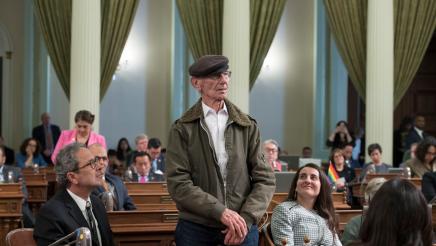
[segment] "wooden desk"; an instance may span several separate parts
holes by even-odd
[[[350,207],[347,203],[346,195],[348,195],[344,192],[332,192],[332,196],[333,204],[335,209],[351,209],[351,205]]]
[[[166,182],[154,182],[144,183],[130,182],[126,182],[125,185],[127,189],[129,194],[138,193],[145,193],[143,192],[150,193],[168,193],[167,185]]]
[[[28,202],[31,209],[34,215],[38,214],[39,209],[47,200],[48,182],[46,178],[46,175],[42,173],[34,174],[36,173],[29,173],[31,174],[26,174],[25,173],[24,178],[28,192]]]
[[[130,196],[135,204],[139,205],[142,204],[175,204],[168,193],[148,193],[142,192],[144,193],[129,193]]]
[[[351,218],[356,217],[354,216],[360,215],[362,214],[362,210],[336,210],[335,212],[339,225],[339,230],[342,232],[344,230],[345,226]]]
[[[178,212],[173,210],[174,211],[118,211],[108,212],[108,218],[113,234],[115,245],[173,245],[174,243],[174,234],[176,225],[178,218]]]
[[[8,232],[21,227],[22,213],[22,204],[24,196],[22,192],[21,183],[10,183],[4,184],[3,182],[0,186],[0,246],[5,245],[5,238]]]

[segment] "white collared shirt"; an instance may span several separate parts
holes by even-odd
[[[0,182],[4,182],[4,177],[3,172],[4,164],[0,166]]]
[[[423,130],[420,129],[416,127],[415,128],[414,126],[415,130],[421,138],[422,140],[423,138]]]
[[[222,109],[217,112],[202,102],[202,107],[205,121],[209,130],[213,143],[217,159],[221,174],[225,181],[227,174],[227,169],[226,167],[228,159],[228,155],[225,148],[225,140],[224,133],[229,116],[225,102]]]
[[[72,192],[68,189],[67,190],[67,191],[72,198],[76,203],[81,211],[84,217],[88,222],[89,224],[89,219],[86,212],[86,204],[88,200],[91,204],[92,206],[92,203],[89,196],[86,201]],[[101,234],[100,233],[98,225],[98,222],[93,213],[91,209],[92,216],[94,217],[95,225],[97,229],[97,234],[99,239],[100,245],[101,246],[102,246]]]

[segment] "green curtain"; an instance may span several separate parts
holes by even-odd
[[[188,40],[189,45],[195,60],[204,55],[209,54],[219,55],[222,54],[223,11],[223,0],[177,0],[177,4],[181,18],[182,23]]]
[[[36,17],[39,21],[42,34],[52,63],[62,88],[68,99],[70,94],[70,68],[71,46],[71,24],[72,4],[72,0],[34,0],[34,5]]]
[[[436,1],[432,0],[394,0],[395,22],[394,71],[394,106],[397,106],[406,92],[412,82],[421,63],[436,26]]]
[[[35,10],[44,38],[48,51],[50,57],[62,87],[68,99],[70,95],[70,71],[71,49],[71,30],[72,0],[34,0]],[[101,60],[100,99],[103,98],[111,82],[112,76],[116,69],[133,22],[138,3],[138,0],[101,0],[102,25],[101,28]]]
[[[250,3],[250,85],[250,89],[252,88],[259,74],[276,32],[287,0],[251,0]]]
[[[334,37],[340,54],[347,69],[350,78],[360,97],[365,101],[366,89],[366,44],[367,22],[367,0],[324,0],[330,30]]]
[[[102,100],[112,80],[112,77],[117,67],[130,31],[134,18],[138,4],[138,0],[126,0],[122,1],[118,0],[101,0],[102,16],[101,39],[101,70],[100,93],[100,100]]]

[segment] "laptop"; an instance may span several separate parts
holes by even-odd
[[[284,156],[279,156],[279,158],[278,159],[282,161],[287,163],[287,170],[295,170],[295,172],[298,168],[299,158],[300,158],[299,156],[289,155],[282,155]]]
[[[275,193],[288,193],[290,189],[291,185],[292,182],[296,174],[295,172],[274,172],[275,174],[276,182],[276,186]]]
[[[309,163],[312,163],[320,167],[321,167],[322,162],[321,159],[311,158],[301,158],[300,157],[298,166],[301,167]]]

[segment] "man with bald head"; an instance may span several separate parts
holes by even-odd
[[[96,196],[100,198],[106,206],[106,210],[112,210],[116,211],[123,210],[135,210],[136,208],[132,200],[128,194],[128,192],[124,184],[120,178],[108,172],[108,158],[106,149],[100,144],[97,143],[87,147],[103,167],[103,172],[104,174],[101,186],[97,187],[93,192]],[[107,201],[104,199],[112,199],[113,208],[108,209]]]
[[[77,143],[73,143],[64,147],[57,156],[55,170],[59,189],[55,196],[42,206],[36,219],[34,234],[34,238],[39,246],[48,245],[75,231],[77,228],[84,227],[89,228],[92,238],[92,245],[113,245],[112,234],[103,203],[91,193],[94,189],[101,185],[104,174],[103,171],[103,166],[83,144]],[[70,240],[62,243],[62,245],[72,241],[74,238]]]
[[[50,120],[51,118],[48,112],[44,112],[41,116],[41,120],[42,124],[33,128],[32,133],[32,137],[40,142],[42,151],[41,151],[45,161],[48,163],[52,163],[51,159],[51,155],[58,140],[61,132],[59,127],[57,125],[51,124]]]

